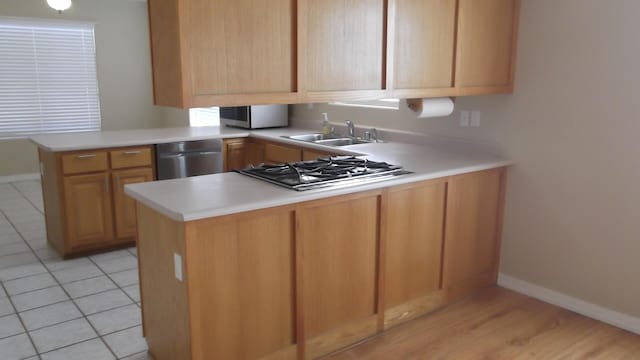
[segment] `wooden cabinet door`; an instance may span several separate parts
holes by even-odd
[[[340,348],[374,334],[377,328],[376,280],[378,265],[378,227],[379,195],[370,193],[361,194],[323,200],[300,206],[296,211],[298,288],[298,305],[302,312],[303,329],[305,342],[305,358],[312,359]]]
[[[136,233],[136,220],[135,201],[124,193],[124,186],[129,184],[153,181],[154,177],[152,168],[141,168],[119,171],[115,171],[111,174],[114,186],[113,201],[114,207],[116,238],[128,238],[135,237]]]
[[[453,85],[454,52],[456,17],[456,0],[390,0],[390,7],[394,9],[391,27],[394,41],[393,65],[393,87],[395,96],[412,96],[416,97],[437,95],[436,89],[446,89],[450,92]]]
[[[448,185],[443,270],[443,288],[448,291],[450,298],[457,298],[468,294],[477,289],[496,282],[499,263],[499,243],[501,231],[504,196],[505,169],[496,169],[452,177]]]
[[[252,165],[258,165],[264,162],[264,144],[259,143],[255,143],[242,139],[242,141],[232,142],[226,142],[225,147],[226,155],[224,161],[224,167],[225,171],[231,171],[237,169],[242,169]]]
[[[110,189],[110,180],[107,173],[97,173],[99,174],[69,176],[64,178],[64,205],[67,229],[67,241],[69,249],[77,249],[113,239],[113,231]]]
[[[488,93],[492,88],[512,90],[517,30],[517,21],[519,9],[519,0],[459,0],[458,29],[455,86],[459,88],[470,88],[467,92],[462,91],[462,95],[469,95],[474,94],[473,87],[477,93]]]
[[[362,90],[379,90],[383,88],[384,47],[384,25],[386,9],[384,0],[308,0],[306,6],[306,36],[302,50],[306,60],[306,89],[311,92]]]
[[[324,152],[313,150],[306,149],[302,149],[302,160],[315,160],[322,157],[327,157],[332,156],[332,154]]]
[[[203,95],[285,93],[295,91],[295,55],[294,51],[295,27],[295,1],[289,0],[185,0],[183,29],[186,41],[183,51],[187,51],[185,75],[191,78],[190,90],[194,96]]]
[[[296,162],[301,161],[302,157],[302,152],[300,148],[297,148],[275,144],[265,144],[265,163],[285,163]]]
[[[431,310],[442,304],[443,296],[440,290],[446,184],[446,180],[435,180],[426,182],[391,188],[383,198],[383,225],[384,288],[385,328],[403,321],[410,320]]]
[[[295,324],[294,277],[294,216],[292,208],[276,210],[272,209],[187,223],[186,260],[186,280],[189,284],[190,322],[193,359],[295,359],[297,338]]]

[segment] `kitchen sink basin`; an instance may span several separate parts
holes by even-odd
[[[314,133],[312,134],[306,134],[287,136],[283,136],[284,138],[323,145],[332,146],[343,146],[350,145],[367,143],[372,142],[356,138],[344,137],[337,137],[334,135],[326,135],[318,133]]]

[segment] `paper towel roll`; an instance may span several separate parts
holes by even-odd
[[[436,98],[414,99],[407,100],[407,107],[416,113],[418,118],[425,118],[449,116],[453,113],[454,107],[454,103],[452,99],[448,97],[444,98]]]

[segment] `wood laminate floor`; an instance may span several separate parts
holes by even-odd
[[[640,359],[640,336],[514,292],[498,287],[493,287],[485,290],[479,294],[431,314],[394,328],[362,344],[327,357],[332,360],[362,359],[573,359]]]

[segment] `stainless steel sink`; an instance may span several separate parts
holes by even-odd
[[[334,135],[326,135],[318,133],[311,134],[306,134],[287,136],[282,137],[305,142],[306,142],[329,146],[343,146],[350,145],[367,143],[372,142],[365,140],[356,138],[344,137],[337,137]]]

